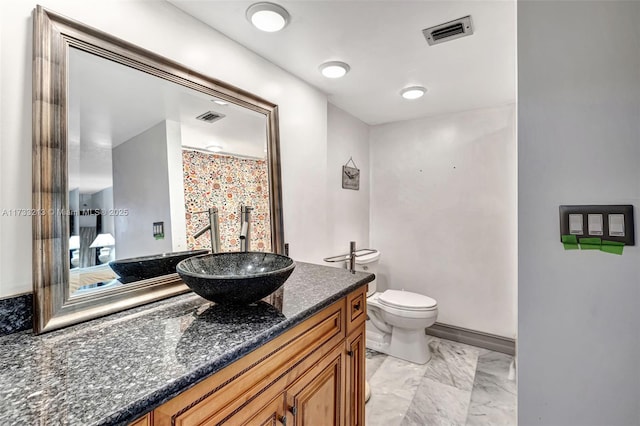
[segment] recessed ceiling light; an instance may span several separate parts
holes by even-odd
[[[219,105],[224,106],[228,105],[228,103],[224,101],[215,99],[214,98],[213,102]]]
[[[276,32],[282,30],[287,24],[290,18],[289,13],[281,6],[273,3],[265,2],[260,2],[252,5],[247,9],[246,16],[249,21],[258,29],[267,32]]]
[[[400,93],[402,97],[406,99],[411,100],[417,99],[421,97],[426,93],[426,89],[424,87],[420,86],[413,86],[405,88],[400,92]]]
[[[219,145],[208,145],[207,147],[206,145],[206,150],[213,152],[221,152],[223,149],[223,147]]]
[[[349,65],[343,62],[339,61],[331,61],[321,64],[319,68],[321,72],[325,77],[334,79],[342,77],[348,73],[350,69]]]

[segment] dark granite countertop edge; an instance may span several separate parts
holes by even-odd
[[[360,287],[372,281],[375,275],[370,274],[339,291],[317,304],[281,322],[231,350],[222,356],[216,358],[166,385],[159,388],[154,392],[143,397],[139,400],[120,409],[94,424],[97,425],[126,425],[146,414],[212,375],[216,373],[259,347],[269,342],[328,306]]]

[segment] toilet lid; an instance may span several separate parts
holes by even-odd
[[[378,299],[381,304],[400,309],[411,310],[431,310],[437,306],[437,301],[424,295],[419,294],[407,291],[391,290],[387,290],[381,294]]]

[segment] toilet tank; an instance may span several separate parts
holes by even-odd
[[[360,271],[377,274],[378,265],[380,256],[380,252],[376,250],[372,253],[361,255],[356,257],[355,264],[355,270]],[[372,294],[376,292],[377,287],[376,283],[377,279],[375,279],[368,284],[367,297],[371,296]],[[358,255],[360,251],[356,251],[356,255]]]

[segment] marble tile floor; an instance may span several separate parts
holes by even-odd
[[[366,374],[373,393],[365,408],[366,426],[509,426],[517,424],[516,409],[516,379],[509,379],[509,371],[513,356],[429,336],[429,345],[432,351],[432,358],[426,365],[418,365],[367,349]]]

